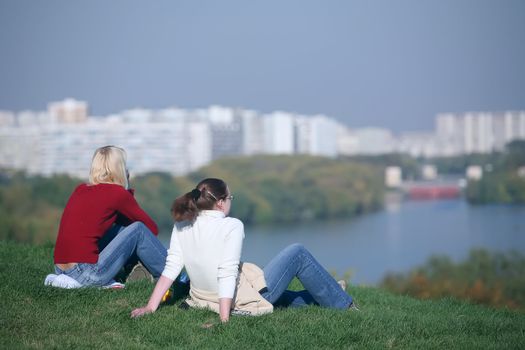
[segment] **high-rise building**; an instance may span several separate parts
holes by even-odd
[[[88,106],[86,102],[82,101],[78,101],[71,98],[69,98],[62,101],[53,102],[48,105],[48,112],[50,116],[59,122],[66,123],[76,123],[83,122],[87,119],[88,115]]]
[[[157,113],[149,110],[132,110],[106,117],[89,117],[82,121],[73,122],[44,113],[21,112],[16,116],[17,123],[8,127],[0,127],[0,166],[17,169],[24,169],[30,173],[48,175],[65,173],[83,178],[87,177],[92,156],[95,149],[108,144],[124,147],[128,154],[128,166],[132,174],[139,174],[154,171],[162,171],[177,175],[185,174],[211,161],[211,136],[209,124],[198,120],[192,121],[181,117],[177,110],[162,110]]]
[[[428,132],[408,132],[400,135],[395,139],[395,145],[394,149],[396,152],[408,154],[414,157],[423,157],[428,158],[437,156],[440,154],[440,150],[437,138],[434,133]]]
[[[296,144],[295,148],[297,153],[331,157],[336,157],[338,154],[338,147],[337,138],[338,126],[336,122],[330,118],[322,115],[316,115],[311,117],[301,116],[296,117],[296,130],[295,134]]]
[[[357,154],[359,145],[358,144],[359,140],[358,140],[356,135],[346,126],[338,123],[337,130],[337,140],[338,154],[346,156],[352,156]]]
[[[226,156],[233,156],[243,154],[243,149],[242,116],[239,111],[231,108],[216,106],[211,106],[208,110],[208,118],[211,129],[212,147],[212,159],[217,159]]]
[[[250,110],[239,110],[240,115],[241,113],[242,123],[243,155],[251,155],[264,153],[264,145],[265,137],[264,120],[259,115],[256,111]]]
[[[357,149],[356,153],[366,155],[377,155],[381,154],[392,153],[394,149],[394,139],[392,134],[389,130],[380,128],[361,128],[359,129],[354,129],[353,132],[357,140]]]
[[[13,112],[9,111],[1,111],[0,109],[0,127],[4,127],[13,126],[15,123],[15,116]]]
[[[264,139],[265,148],[264,146],[265,153],[274,154],[295,154],[295,150],[294,118],[294,114],[278,111],[262,117],[264,118],[264,125],[265,141]]]
[[[436,130],[442,156],[446,156],[462,154],[481,153],[489,153],[493,151],[502,151],[507,143],[516,139],[525,139],[525,111],[509,111],[505,112],[470,112],[459,114],[438,114],[436,118]]]

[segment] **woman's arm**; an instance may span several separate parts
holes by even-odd
[[[242,244],[244,237],[244,227],[241,221],[235,219],[231,219],[232,230],[226,235],[222,252],[221,262],[219,263],[217,276],[218,280],[219,312],[221,322],[228,322],[230,313],[236,286],[236,282],[239,269],[240,258],[242,249]]]
[[[116,205],[116,211],[130,221],[128,223],[139,221],[146,225],[154,235],[158,235],[158,226],[151,218],[139,205],[133,195],[128,190],[124,190],[119,193],[118,202]],[[119,218],[119,221],[123,221],[123,218]]]
[[[147,305],[143,307],[133,310],[131,314],[132,318],[138,317],[148,313],[152,313],[156,311],[163,297],[176,278],[180,273],[184,264],[182,256],[182,252],[178,238],[178,234],[177,225],[174,226],[170,243],[170,248],[167,253],[168,253],[166,260],[166,265],[163,272],[156,285]]]
[[[134,318],[141,316],[145,314],[152,313],[156,311],[163,297],[174,281],[164,276],[161,276],[158,281],[150,298],[148,303],[143,307],[135,309],[131,312],[131,317]]]
[[[229,320],[230,313],[232,302],[232,298],[219,298],[219,313],[221,322],[228,322]]]

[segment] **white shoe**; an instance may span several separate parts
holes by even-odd
[[[346,291],[347,285],[346,281],[344,280],[341,280],[337,281],[337,282],[343,290],[344,291]]]
[[[349,310],[354,311],[361,311],[359,307],[355,302],[356,301],[352,301],[352,302],[349,307]]]
[[[46,286],[51,286],[54,280],[56,279],[57,275],[55,274],[48,274],[45,279],[44,284]]]
[[[102,289],[121,289],[125,288],[125,284],[118,282],[114,281],[112,282],[111,282],[106,285],[102,286]]]
[[[53,287],[69,289],[79,288],[83,286],[79,283],[79,282],[72,278],[64,274],[60,274],[50,283]]]

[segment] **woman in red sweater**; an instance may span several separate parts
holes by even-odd
[[[123,149],[113,146],[105,146],[96,150],[92,161],[88,184],[81,184],[73,192],[64,210],[61,220],[54,253],[55,271],[57,275],[49,275],[44,284],[60,287],[71,288],[85,286],[103,286],[113,283],[115,276],[134,253],[150,273],[156,278],[160,276],[165,265],[167,250],[157,238],[158,229],[155,223],[137,203],[129,186],[129,176],[126,166],[126,154]],[[100,244],[103,236],[115,225],[124,226],[103,250]]]

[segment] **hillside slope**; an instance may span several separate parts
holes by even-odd
[[[154,314],[133,321],[129,316],[131,309],[146,302],[154,285],[143,282],[129,283],[124,290],[101,290],[97,289],[61,290],[43,286],[44,276],[52,271],[52,247],[22,245],[9,242],[0,242],[0,296],[0,337],[3,349],[21,348],[120,348],[131,349],[140,348],[279,349],[393,348],[405,349],[482,348],[486,349],[521,348],[525,347],[525,314],[506,310],[497,310],[449,299],[434,301],[424,301],[402,296],[396,296],[375,288],[353,287],[348,289],[362,307],[362,312],[336,311],[314,307],[276,310],[273,314],[257,318],[234,316],[227,325],[216,324],[217,317],[211,312],[195,310],[180,311],[175,304],[163,306]],[[216,325],[208,328],[202,326],[210,322]]]

